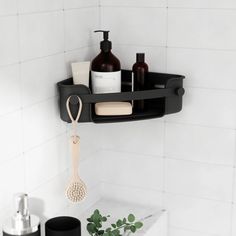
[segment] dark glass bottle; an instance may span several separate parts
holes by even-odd
[[[92,62],[92,66],[91,67],[92,71],[103,72],[113,72],[120,71],[121,69],[120,62],[112,53],[110,49],[108,52],[102,51],[96,56]]]
[[[120,62],[117,57],[114,56],[111,51],[112,47],[112,43],[108,40],[109,36],[109,31],[105,31],[99,30],[94,32],[102,32],[103,34],[103,41],[101,41],[100,46],[101,52],[93,59],[91,67],[92,83],[92,87],[93,93],[104,93],[121,92],[121,69]]]
[[[136,91],[141,91],[147,89],[147,80],[148,66],[145,62],[145,54],[143,53],[137,53],[136,56],[136,63],[134,64],[132,69],[133,73],[133,90]],[[145,109],[145,101],[143,100],[136,100],[135,102],[134,100],[133,107],[134,111],[144,111]]]

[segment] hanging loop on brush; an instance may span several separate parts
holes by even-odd
[[[82,111],[83,105],[82,101],[80,97],[76,95],[73,95],[69,96],[66,102],[66,106],[68,114],[72,122],[73,133],[74,141],[75,143],[79,142],[78,136],[76,134],[77,128],[77,124],[81,115]],[[75,103],[75,99],[77,99],[79,103],[79,107],[77,115],[75,119],[73,118],[72,113],[70,107],[70,103],[76,104]],[[73,102],[71,101],[72,99],[73,101]]]

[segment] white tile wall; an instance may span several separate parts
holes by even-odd
[[[226,167],[209,164],[202,163],[198,163],[186,161],[167,159],[165,165],[166,170],[165,177],[165,191],[174,193],[190,195],[199,197],[212,199],[231,202],[232,201],[233,185],[233,167]]]
[[[235,171],[236,149],[236,108],[235,57],[236,30],[234,23],[236,19],[235,1],[201,0],[136,1],[101,0],[101,24],[102,28],[110,29],[114,53],[121,59],[122,67],[130,70],[135,60],[135,52],[145,52],[148,64],[151,71],[186,74],[183,112],[166,116],[163,123],[154,120],[137,123],[108,125],[104,130],[103,135],[105,154],[102,152],[106,161],[104,167],[109,173],[104,181],[103,192],[107,196],[125,199],[136,196],[142,202],[156,202],[169,210],[170,214],[169,231],[169,236],[232,236],[236,234],[235,207]],[[131,165],[136,157],[143,166],[153,165],[144,169],[150,174],[142,174],[137,163]],[[164,162],[164,170],[159,169],[162,165],[159,158],[149,159],[148,155],[162,157]],[[139,185],[134,186],[131,177],[138,175]],[[162,189],[154,190],[149,184],[156,186],[162,180]],[[113,166],[118,166],[122,171],[117,171]],[[164,176],[154,177],[158,172]],[[112,160],[116,157],[124,161]]]
[[[173,195],[165,194],[164,204],[169,210],[170,221],[170,225],[173,226],[193,230],[207,233],[217,235],[230,235],[230,228],[231,208],[231,204],[218,201],[213,201],[197,198],[192,198],[179,195]]]
[[[10,112],[20,109],[21,103],[20,82],[19,69],[20,71],[19,64],[14,64],[8,66],[0,67],[0,76],[1,82],[0,93],[3,99],[0,100],[0,106],[1,108],[0,115],[3,115]]]
[[[1,0],[0,3],[0,15],[7,15],[16,14],[17,12],[17,0]]]
[[[96,7],[92,8],[88,8],[76,9],[66,11],[65,16],[65,38],[66,50],[71,50],[76,49],[87,46],[92,46],[94,43],[94,32],[92,32],[98,28],[99,13]],[[87,17],[91,15],[94,17]],[[84,22],[81,25],[80,22]]]
[[[165,0],[119,0],[121,1],[113,0],[100,0],[100,4],[103,6],[124,6],[128,7],[132,6],[139,7],[166,7],[167,5],[167,1]]]
[[[149,47],[145,46],[121,45],[113,45],[113,51],[116,56],[121,60],[121,64],[122,68],[127,69],[131,69],[136,59],[136,52],[144,52],[146,55],[145,59],[151,69],[152,68],[156,71],[165,72],[166,68],[166,49],[163,47]]]
[[[118,201],[131,202],[142,205],[158,206],[159,208],[162,204],[162,197],[163,199],[162,192],[161,192],[154,190],[139,188],[132,187],[130,186],[118,185],[106,183],[102,183],[102,196],[108,199],[114,199]]]
[[[68,178],[68,172],[63,172],[60,174],[52,179],[41,187],[31,192],[31,197],[35,199],[35,205],[36,203],[39,208],[37,209],[33,204],[34,211],[38,210],[37,211],[38,215],[43,219],[45,218],[54,217],[59,211],[63,209],[67,206],[68,202],[65,197],[64,193],[66,184],[67,184]],[[42,199],[44,200],[42,203]]]
[[[1,50],[0,59],[0,66],[3,65],[11,64],[16,63],[19,59],[18,39],[19,38],[18,33],[18,25],[17,16],[9,16],[7,17],[1,17],[0,20],[0,33],[1,37],[0,38],[0,52]]]
[[[185,230],[180,228],[172,227],[171,227],[169,231],[169,234],[175,236],[191,236],[189,235],[194,236],[212,236],[212,234],[209,234],[201,232],[198,231],[198,232],[190,230]]]
[[[49,217],[67,213],[71,211],[71,207],[65,197],[64,191],[69,179],[69,169],[71,161],[70,153],[68,149],[68,126],[61,121],[59,117],[56,83],[70,75],[69,64],[71,60],[90,60],[94,54],[88,48],[91,44],[90,38],[92,34],[92,30],[96,29],[99,22],[98,16],[99,10],[97,1],[75,1],[53,0],[49,1],[35,0],[30,1],[26,0],[0,0],[0,108],[0,185],[1,189],[0,200],[0,229],[6,217],[12,214],[14,193],[27,191],[32,199],[30,203],[32,212],[40,216],[43,222]],[[81,210],[93,204],[99,194],[94,192],[93,188],[99,189],[99,179],[94,167],[98,166],[95,154],[99,145],[98,138],[93,126],[87,125],[78,130],[81,136],[81,175],[88,185],[90,197],[81,206]],[[79,18],[72,26],[66,25],[67,17],[75,11]],[[66,48],[67,35],[75,35],[76,37],[70,47]],[[86,22],[86,13],[90,16]],[[72,12],[68,8],[75,8]],[[79,17],[82,12],[84,17]],[[79,36],[75,33],[79,30]]]
[[[22,105],[25,107],[36,103],[56,96],[57,92],[56,84],[57,82],[66,78],[66,71],[64,55],[63,52],[59,54],[34,60],[32,60],[22,63],[21,68],[22,97]]]
[[[167,69],[169,73],[176,73],[185,74],[188,78],[185,82],[185,86],[192,87],[197,87],[236,90],[235,69],[236,51],[206,50],[187,49],[175,48],[168,48],[167,53]]]
[[[235,235],[236,233],[236,208],[234,205],[233,210],[233,214],[232,218],[233,216],[232,223],[232,235]]]
[[[235,159],[235,131],[231,129],[226,129],[210,127],[205,127],[182,124],[168,123],[166,127],[165,142],[165,155],[172,158],[179,159],[190,160],[200,162],[206,162],[214,164],[222,164],[226,165],[233,166]]]
[[[236,8],[236,2],[233,0],[223,0],[225,1],[217,0],[197,0],[199,1],[191,0],[168,0],[168,6],[172,7],[181,8],[219,8],[223,9],[226,8],[232,9]]]
[[[97,6],[98,8],[99,1],[97,0],[67,0],[65,1],[64,2],[64,8],[67,9],[79,8],[84,7],[88,7],[93,6],[91,7]]]
[[[118,185],[122,185],[145,188],[153,190],[162,190],[163,186],[163,170],[164,172],[163,158],[159,158],[155,157],[145,156],[134,154],[129,154],[121,152],[102,151],[100,155],[102,156],[103,160],[103,165],[102,169],[104,170],[102,174],[102,182],[113,183]]]
[[[36,189],[41,185],[56,176],[58,173],[63,172],[68,168],[70,157],[68,149],[68,140],[66,135],[64,134],[40,146],[25,153],[26,182],[26,187],[28,192],[32,191]],[[37,165],[34,164],[37,163]],[[43,177],[42,174],[40,174],[43,173]]]
[[[1,116],[0,119],[0,131],[1,129],[0,136],[0,141],[1,145],[0,152],[0,163],[2,163],[6,161],[8,161],[12,158],[17,156],[21,154],[23,149],[23,145],[21,131],[21,123],[22,125],[21,112],[19,111],[15,111],[15,112],[5,115]]]
[[[191,9],[169,9],[168,14],[168,46],[175,47],[199,48],[216,49],[236,49],[235,41],[236,39],[236,30],[232,22],[235,22],[236,18],[236,12],[233,10],[219,10]]]
[[[236,19],[235,0],[204,0],[195,1],[177,0],[130,0],[126,1],[116,0],[61,0],[57,1],[15,0],[0,0],[0,99],[1,110],[0,115],[0,182],[2,191],[0,197],[0,224],[9,212],[12,196],[17,191],[28,191],[32,197],[32,211],[45,219],[56,215],[69,213],[76,216],[96,201],[101,195],[126,201],[132,200],[140,204],[161,205],[170,211],[170,236],[232,236],[236,233],[235,204],[236,113],[235,52],[236,31],[234,23]],[[87,200],[76,207],[69,204],[64,197],[65,186],[68,180],[70,159],[67,141],[69,134],[67,126],[59,120],[55,83],[71,74],[70,62],[80,60],[90,60],[99,50],[97,42],[100,37],[91,32],[99,27],[111,30],[114,52],[121,59],[122,67],[128,69],[134,64],[136,52],[144,52],[151,71],[156,71],[185,74],[187,91],[182,112],[159,120],[101,125],[84,124],[79,126],[78,131],[81,137],[81,175],[88,185],[89,193]]]
[[[103,125],[103,143],[102,145],[104,149],[113,149],[119,151],[124,151],[135,154],[142,154],[146,155],[159,156],[159,157],[163,155],[164,142],[163,138],[164,132],[164,124],[162,121],[150,120],[140,122],[132,122],[116,124],[107,124]]]
[[[2,209],[10,204],[12,199],[12,193],[25,191],[24,190],[24,160],[22,155],[19,155],[18,157],[7,162],[2,164],[0,168],[1,189],[0,202],[1,209]]]
[[[53,98],[29,107],[23,110],[23,132],[24,150],[27,150],[44,142],[54,137],[55,136],[60,134],[66,131],[66,127],[58,117],[59,115],[57,108],[57,98]]]
[[[101,10],[102,19],[101,17],[101,24],[102,28],[111,30],[111,37],[110,37],[114,44],[142,45],[159,46],[166,46],[166,28],[167,12],[166,8],[137,8],[115,7],[103,7]],[[148,26],[154,22],[155,22],[155,34],[153,34],[153,28]],[[144,15],[146,17],[140,17]]]
[[[19,3],[19,12],[21,13],[25,13],[49,11],[54,11],[63,9],[63,0],[51,0],[50,2],[46,0],[20,0]]]
[[[177,114],[171,115],[165,118],[169,121],[182,122],[192,124],[196,124],[200,125],[218,127],[235,129],[236,125],[236,109],[235,111],[236,103],[236,91],[207,89],[190,88],[186,89],[186,93],[185,98],[183,104],[184,104],[184,108],[182,112]]]
[[[57,12],[45,13],[40,13],[25,15],[21,15],[19,20],[20,28],[20,49],[21,57],[23,61],[38,57],[41,57],[64,52],[64,26],[63,15],[64,17],[63,11],[55,11]]]

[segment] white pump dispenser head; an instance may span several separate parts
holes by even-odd
[[[33,215],[30,215],[29,211],[28,202],[28,195],[24,193],[19,193],[14,196],[15,208],[15,213],[13,217],[7,220],[3,226],[3,235],[20,235],[18,236],[25,235],[33,235],[37,236],[40,235],[40,222],[38,217]]]

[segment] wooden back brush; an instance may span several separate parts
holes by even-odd
[[[69,200],[73,202],[78,202],[84,199],[87,193],[87,189],[85,184],[81,179],[79,176],[78,172],[79,154],[79,149],[80,139],[78,135],[76,134],[77,128],[77,123],[80,117],[82,110],[82,102],[79,96],[76,96],[79,102],[79,110],[76,119],[73,118],[71,111],[69,106],[70,100],[72,96],[70,96],[67,100],[66,105],[68,114],[72,122],[73,134],[70,138],[70,143],[72,158],[72,174],[71,179],[67,187],[66,191],[66,195]]]

